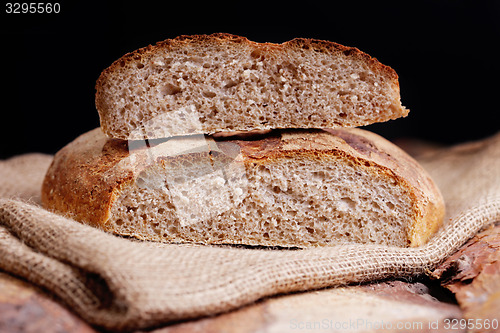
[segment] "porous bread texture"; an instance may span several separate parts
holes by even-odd
[[[117,234],[136,237],[140,239],[167,242],[215,244],[237,244],[294,247],[326,246],[351,242],[406,246],[418,246],[426,242],[439,226],[444,216],[444,203],[439,191],[426,172],[409,156],[389,142],[372,133],[357,129],[329,130],[297,130],[277,131],[249,140],[221,139],[215,141],[210,136],[197,136],[164,140],[130,152],[125,141],[106,139],[101,130],[97,129],[76,139],[57,154],[44,182],[42,200],[45,207]]]
[[[366,168],[360,170],[343,158],[328,156],[317,158],[300,154],[291,159],[279,160],[264,164],[256,163],[247,170],[246,178],[239,187],[228,181],[229,187],[224,189],[227,180],[220,175],[209,175],[212,177],[196,177],[182,183],[182,190],[171,191],[166,188],[145,188],[139,185],[126,187],[111,208],[110,231],[123,235],[129,235],[148,240],[213,244],[237,244],[298,247],[323,246],[349,242],[370,243],[403,246],[409,245],[408,234],[412,221],[413,211],[408,191],[383,176],[370,173]],[[154,171],[154,177],[149,172],[142,176],[167,183],[175,189],[178,185],[166,181],[166,177]],[[211,214],[207,214],[202,208],[217,209]]]
[[[103,71],[96,84],[96,104],[104,133],[110,137],[124,139],[160,138],[198,133],[210,134],[221,131],[260,130],[283,128],[323,128],[354,127],[406,116],[408,112],[401,104],[400,99],[398,77],[394,70],[355,48],[320,40],[298,38],[281,44],[251,42],[243,37],[222,33],[209,35],[182,36],[146,47],[125,55]]]

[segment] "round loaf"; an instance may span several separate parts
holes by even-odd
[[[99,128],[80,136],[57,153],[43,183],[42,200],[44,207],[116,234],[163,242],[192,242],[208,244],[238,244],[295,247],[326,246],[349,242],[372,243],[400,246],[418,246],[426,242],[439,226],[444,216],[444,204],[441,194],[430,177],[418,163],[393,144],[373,133],[358,129],[314,130],[275,130],[265,134],[242,138],[228,137],[218,138],[202,135],[157,140],[131,141],[108,139]]]

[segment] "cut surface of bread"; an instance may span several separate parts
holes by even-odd
[[[110,137],[130,140],[159,138],[192,134],[211,134],[222,131],[259,130],[282,128],[332,128],[361,126],[406,116],[409,112],[401,105],[398,78],[394,70],[357,49],[326,41],[298,38],[281,44],[257,43],[240,36],[220,33],[209,35],[180,36],[126,54],[101,73],[96,85],[96,105],[104,133]]]
[[[109,139],[98,128],[81,136],[57,153],[43,183],[42,200],[44,207],[116,234],[136,237],[140,239],[167,242],[191,242],[207,244],[237,244],[294,247],[325,246],[351,242],[407,246],[420,246],[439,228],[444,214],[443,198],[434,183],[418,163],[393,144],[373,133],[358,129],[318,130],[274,130],[269,133],[244,139],[230,137],[215,139],[210,136],[198,135],[140,142]]]

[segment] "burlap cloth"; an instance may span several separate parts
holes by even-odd
[[[408,277],[424,273],[448,256],[483,227],[500,220],[500,134],[483,141],[454,147],[420,158],[421,162],[438,184],[445,198],[447,211],[445,226],[425,246],[418,248],[401,248],[365,245],[350,245],[302,250],[264,249],[237,247],[160,244],[136,241],[111,235],[46,211],[39,206],[39,191],[43,176],[51,160],[51,156],[38,154],[24,155],[0,162],[0,269],[22,277],[50,291],[90,323],[109,329],[134,329],[231,310],[266,296],[392,277]]]

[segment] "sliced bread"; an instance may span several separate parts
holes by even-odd
[[[96,85],[96,106],[100,116],[101,128],[108,137],[133,140],[159,138],[192,134],[211,134],[222,131],[259,130],[282,128],[331,128],[360,126],[406,116],[409,111],[401,105],[398,78],[394,70],[357,49],[326,41],[299,38],[280,44],[252,42],[243,37],[228,34],[219,33],[210,35],[179,36],[126,54],[101,73]]]
[[[358,129],[314,130],[278,130],[244,139],[232,137],[219,138],[197,135],[158,140],[128,141],[107,138],[99,128],[80,136],[57,153],[43,183],[42,200],[44,207],[116,234],[131,236],[146,240],[169,242],[193,242],[207,244],[238,244],[295,247],[326,246],[349,242],[372,243],[400,246],[418,246],[424,243],[440,225],[444,214],[444,204],[440,192],[423,168],[414,160],[393,144],[373,133]]]

